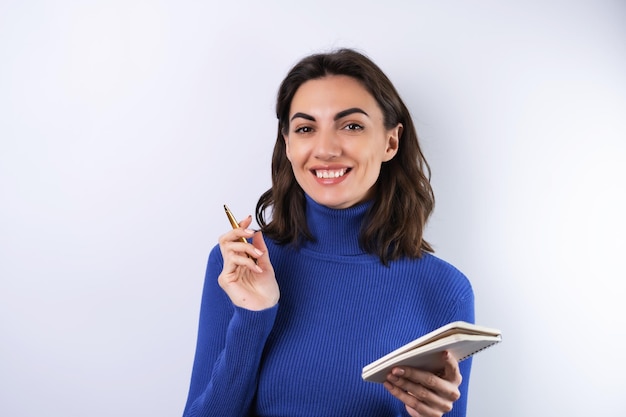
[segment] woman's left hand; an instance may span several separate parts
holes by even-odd
[[[439,417],[452,410],[453,403],[460,398],[459,386],[462,380],[457,359],[450,353],[444,352],[445,367],[438,375],[407,366],[396,367],[388,374],[387,379],[384,383],[385,388],[394,396],[404,403],[409,415],[415,417]]]

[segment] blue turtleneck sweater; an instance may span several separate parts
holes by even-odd
[[[361,380],[363,366],[419,336],[451,321],[474,321],[473,291],[466,277],[451,265],[430,254],[425,254],[419,259],[401,259],[384,266],[377,256],[365,253],[359,246],[358,235],[368,204],[361,204],[341,211],[319,205],[307,197],[307,216],[309,228],[316,240],[304,243],[299,249],[278,244],[265,238],[281,293],[279,304],[272,308],[257,312],[235,307],[217,283],[217,278],[222,269],[223,261],[218,245],[210,253],[202,297],[197,344],[188,400],[184,412],[185,417],[199,416],[238,417],[246,416],[331,417],[359,416],[364,417],[407,416],[404,405],[385,390],[382,385]],[[460,363],[462,376],[461,397],[447,417],[465,416],[471,358]]]

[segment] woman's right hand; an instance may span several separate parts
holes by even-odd
[[[262,310],[275,306],[279,300],[280,292],[269,257],[267,248],[261,232],[254,232],[248,229],[252,221],[251,215],[239,223],[240,228],[232,230],[219,237],[219,245],[224,261],[223,269],[218,278],[218,283],[236,306],[250,310]],[[252,236],[252,244],[242,242],[241,238],[248,238]]]

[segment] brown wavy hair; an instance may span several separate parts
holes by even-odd
[[[365,251],[378,256],[383,264],[404,257],[419,258],[424,251],[433,252],[432,247],[422,238],[426,223],[434,207],[434,196],[430,181],[430,168],[420,148],[416,131],[409,112],[392,83],[379,67],[365,55],[352,49],[340,49],[327,53],[318,53],[303,58],[291,69],[281,84],[277,94],[276,113],[278,120],[278,130],[272,158],[272,187],[261,195],[256,206],[256,219],[264,234],[281,244],[292,244],[296,246],[304,240],[314,240],[307,226],[305,211],[305,193],[296,180],[290,163],[286,156],[286,148],[283,136],[289,129],[289,113],[292,100],[299,87],[305,82],[331,75],[346,75],[358,80],[375,99],[383,112],[385,128],[390,129],[401,123],[403,127],[399,141],[398,151],[394,158],[383,163],[379,177],[375,185],[374,199],[360,231],[360,244]],[[266,214],[269,210],[271,220],[266,222]]]

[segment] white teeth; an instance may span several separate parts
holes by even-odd
[[[342,176],[346,173],[347,169],[343,168],[345,169],[335,170],[316,170],[315,172],[317,177],[326,179],[331,178],[337,178]]]

